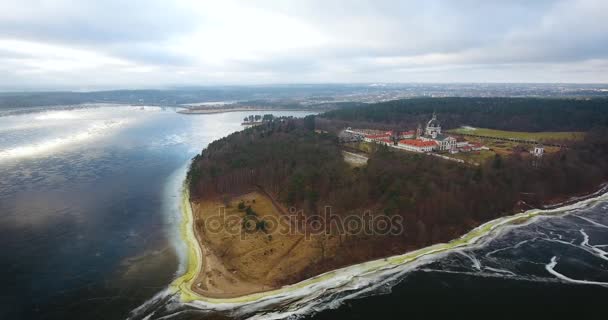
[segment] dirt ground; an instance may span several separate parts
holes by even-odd
[[[221,200],[192,203],[196,223],[195,232],[203,251],[203,267],[195,282],[193,289],[202,295],[221,298],[232,297],[269,290],[290,282],[304,270],[337,250],[339,239],[323,235],[306,238],[302,232],[289,232],[289,223],[273,223],[289,215],[289,211],[279,207],[266,195],[259,192],[253,192],[232,198],[223,203]],[[247,220],[249,224],[245,227],[243,220]],[[252,211],[247,213],[246,207],[250,207]],[[261,227],[262,221],[265,226]]]

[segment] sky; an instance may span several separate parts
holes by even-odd
[[[335,0],[224,0],[220,1],[190,0],[1,0],[0,5],[0,90],[58,89],[78,90],[120,88],[151,88],[200,85],[283,84],[287,83],[470,82],[608,83],[608,0],[397,0],[393,1]]]

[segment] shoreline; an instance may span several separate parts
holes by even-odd
[[[441,243],[397,255],[356,264],[326,272],[290,285],[286,285],[279,288],[235,297],[217,298],[204,296],[192,290],[193,282],[201,270],[203,263],[201,247],[193,227],[194,218],[189,197],[189,192],[185,181],[183,185],[181,206],[182,220],[180,227],[180,232],[187,245],[187,269],[185,273],[173,281],[170,286],[171,292],[179,295],[179,301],[198,307],[212,307],[231,308],[244,304],[266,301],[273,298],[282,299],[290,299],[289,294],[300,295],[308,288],[325,285],[332,288],[340,286],[340,282],[331,284],[329,280],[344,281],[354,276],[378,272],[399,267],[406,267],[431,256],[448,253],[453,250],[460,249],[478,244],[478,242],[492,234],[508,227],[514,227],[531,222],[536,218],[559,215],[580,206],[590,206],[602,200],[608,200],[608,185],[604,184],[596,191],[584,196],[571,199],[561,203],[559,207],[555,207],[544,209],[533,209],[512,215],[494,219],[478,226],[462,236],[447,243]]]
[[[175,111],[180,114],[190,115],[205,114],[217,114],[235,112],[248,112],[271,111],[276,112],[299,111],[326,111],[329,109],[302,109],[304,108],[298,109],[284,109],[280,108],[276,109],[272,108],[234,108],[212,109],[192,109],[181,107],[184,109]]]

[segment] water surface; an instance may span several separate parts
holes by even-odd
[[[173,189],[176,180],[182,180],[186,164],[210,142],[242,128],[240,123],[246,115],[265,112],[242,112],[208,115],[182,115],[169,108],[117,106],[106,106],[51,111],[0,117],[0,251],[1,319],[124,319],[130,311],[167,286],[179,271],[179,261],[174,245],[176,235]],[[272,112],[276,115],[304,116],[304,112]]]

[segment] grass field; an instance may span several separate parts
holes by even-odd
[[[477,152],[463,152],[455,154],[450,154],[449,157],[463,160],[468,163],[472,164],[476,164],[478,165],[486,161],[494,158],[496,154],[495,152],[487,150],[482,150]]]
[[[449,130],[447,132],[479,135],[484,136],[502,138],[508,138],[541,141],[564,140],[581,140],[584,136],[584,132],[529,132],[507,131],[490,129],[482,128],[463,127],[456,129]]]

